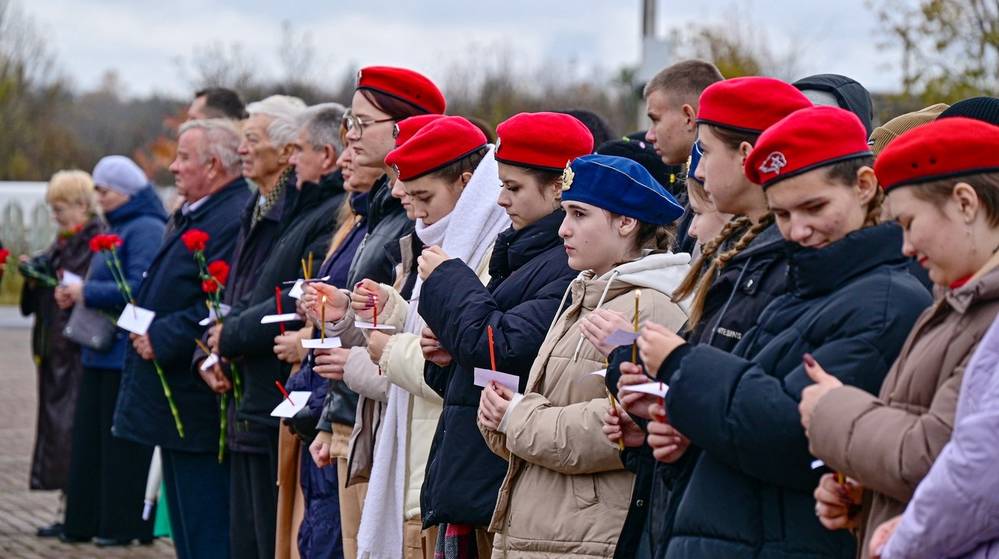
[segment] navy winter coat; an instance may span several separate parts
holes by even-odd
[[[423,282],[418,311],[454,360],[451,366],[441,369],[428,362],[424,378],[445,400],[431,449],[420,500],[424,526],[453,523],[487,526],[493,514],[500,485],[507,471],[507,463],[487,447],[475,422],[481,389],[473,384],[473,367],[491,368],[486,325],[493,327],[497,370],[520,376],[523,392],[531,368],[565,291],[577,272],[568,267],[565,250],[557,232],[565,213],[560,210],[519,231],[508,229],[498,236],[490,262],[490,283],[485,287],[474,271],[457,259],[445,261]]]
[[[895,223],[861,229],[822,249],[805,249],[790,244],[787,292],[773,301],[730,354],[707,344],[683,346],[670,355],[665,368],[671,372],[666,402],[672,423],[702,450],[680,501],[666,553],[667,558],[721,557],[740,558],[838,557],[853,558],[856,544],[850,532],[825,530],[815,517],[812,493],[822,472],[809,467],[812,460],[797,408],[802,389],[811,383],[802,366],[802,355],[810,351],[825,370],[845,383],[876,393],[920,312],[932,302],[925,289],[906,270],[906,260],[901,253],[902,232]]]
[[[116,249],[132,294],[138,293],[143,275],[162,243],[167,212],[151,185],[136,193],[124,205],[104,215],[111,233],[119,235],[123,240],[123,245]],[[118,317],[126,302],[113,279],[104,254],[100,253],[93,255],[89,274],[84,284],[83,292],[85,306]],[[115,343],[103,352],[82,346],[82,362],[85,367],[120,370],[123,366],[126,347],[128,343],[128,332],[118,329],[115,334]]]
[[[192,452],[216,452],[218,443],[218,407],[216,396],[199,377],[191,373],[190,366],[195,344],[203,329],[198,323],[206,315],[205,298],[196,262],[181,240],[182,234],[195,227],[211,235],[206,252],[207,261],[230,258],[238,233],[240,212],[251,194],[244,179],[238,178],[209,197],[201,206],[182,217],[177,213],[135,296],[138,304],[157,313],[148,333],[158,361],[165,373],[185,427],[185,439],[179,437],[153,363],[140,358],[129,343],[126,348],[124,367],[113,425],[114,435],[150,446],[158,445],[168,449]]]

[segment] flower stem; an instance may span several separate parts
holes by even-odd
[[[161,383],[163,391],[168,403],[171,413],[173,417],[176,429],[180,438],[184,439],[184,431],[183,424],[179,415],[179,411],[175,402],[170,388],[164,373],[157,360],[154,359],[152,362]]]
[[[228,394],[223,392],[220,397],[220,404],[219,408],[220,412],[220,429],[218,445],[218,463],[222,463],[224,458],[225,446],[225,442],[227,434],[227,410]]]

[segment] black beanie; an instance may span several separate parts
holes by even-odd
[[[993,125],[999,126],[999,98],[983,96],[961,100],[955,103],[941,113],[937,119],[952,117],[966,117],[986,122]]]

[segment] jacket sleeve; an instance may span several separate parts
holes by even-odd
[[[488,448],[496,455],[508,461],[510,460],[510,452],[506,446],[506,434],[489,429],[485,426],[477,419],[476,423]]]
[[[341,342],[341,347],[351,348],[359,346],[363,347],[367,345],[367,341],[363,330],[355,327],[356,316],[352,308],[349,306],[347,312],[340,321],[333,323],[327,323],[327,332],[332,336],[339,337]]]
[[[388,396],[389,380],[385,375],[379,373],[378,368],[369,358],[367,351],[364,347],[356,347],[351,349],[344,368],[344,381],[351,390],[368,399],[387,403]]]
[[[133,295],[137,295],[145,272],[155,257],[162,243],[165,227],[162,221],[154,218],[144,218],[130,224],[127,232],[123,232],[124,240],[120,255],[126,280]],[[109,279],[86,281],[83,288],[83,297],[86,305],[92,308],[115,310],[122,308],[125,303],[124,297],[113,280]],[[92,264],[107,268],[104,254],[94,256]]]
[[[955,427],[952,440],[946,445],[926,477],[919,485],[904,514],[901,522],[882,555],[886,559],[933,559],[943,557],[961,557],[982,545],[999,540],[999,477],[995,473],[995,466],[999,459],[999,382],[992,381],[987,394],[980,397],[987,407],[963,417]],[[996,371],[988,371],[989,375],[996,375]]]
[[[273,296],[238,311],[234,309],[231,314],[225,317],[220,342],[220,353],[228,358],[267,355],[272,354],[273,342],[274,338],[280,334],[280,326],[276,324],[260,324],[261,319],[265,316],[276,313],[276,302]],[[282,292],[282,309],[294,309],[296,301],[288,295],[290,288],[284,288]],[[301,321],[290,323],[292,329]]]
[[[526,375],[534,361],[569,279],[549,283],[528,299],[505,311],[501,310],[490,293],[471,269],[459,260],[453,259],[443,263],[429,276],[420,293],[419,312],[440,341],[458,363],[470,371],[473,367],[490,368],[487,326],[492,326],[497,369],[511,373],[522,372],[521,390],[525,389]]]
[[[430,386],[426,382],[423,375],[425,362],[419,343],[419,339],[416,335],[404,332],[390,337],[383,351],[380,363],[383,372],[389,381],[416,396],[432,402],[443,402],[441,396]]]
[[[690,351],[673,377],[666,399],[669,415],[674,426],[695,444],[730,466],[767,483],[806,492],[813,491],[819,475],[810,468],[811,457],[797,407],[802,389],[812,383],[800,364],[783,378],[777,378],[752,361],[706,345],[698,345]],[[875,330],[865,334],[834,339],[819,346],[812,353],[825,370],[847,384],[867,386],[877,385],[888,367],[885,357],[871,338],[878,336],[881,331]]]
[[[808,434],[812,453],[831,467],[861,481],[865,487],[888,495],[902,502],[907,502],[951,436],[964,365],[937,389],[928,411],[923,412],[890,406],[875,396],[851,386],[845,386],[831,391],[819,401],[812,418]]]
[[[603,418],[609,405],[605,397],[564,406],[554,406],[540,393],[532,392],[527,394],[509,412],[509,422],[506,428],[506,448],[513,454],[529,462],[566,475],[590,474],[624,469],[618,448],[610,443],[602,432]]]

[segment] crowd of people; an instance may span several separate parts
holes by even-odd
[[[476,118],[448,115],[445,97],[431,80],[410,69],[376,66],[361,68],[349,107],[276,95],[245,105],[232,90],[199,90],[176,139],[175,199],[164,204],[142,170],[129,158],[110,154],[88,173],[64,170],[51,178],[46,199],[61,230],[50,249],[19,260],[25,283],[21,311],[36,316],[32,347],[40,373],[38,433],[30,486],[64,491],[65,515],[38,535],[113,547],[153,541],[152,515],[142,514],[151,464],[160,464],[171,535],[178,557],[424,559],[584,557],[697,558],[999,557],[999,476],[990,473],[999,451],[999,98],[979,97],[898,116],[875,127],[871,97],[861,83],[830,73],[788,83],[768,77],[724,78],[712,63],[687,59],[663,69],[644,87],[649,129],[616,140],[598,114],[575,110],[515,114],[494,128]],[[155,313],[145,328],[135,325],[141,311]]]

